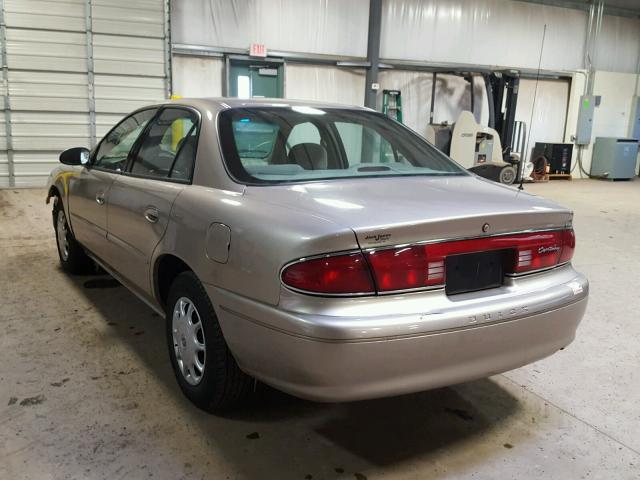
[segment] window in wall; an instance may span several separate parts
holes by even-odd
[[[247,99],[251,97],[251,88],[250,77],[241,75],[237,77],[237,88],[238,98]]]

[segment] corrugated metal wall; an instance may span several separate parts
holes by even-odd
[[[534,69],[538,66],[543,28],[547,25],[544,49],[541,61],[542,70],[572,70],[584,68],[584,47],[588,16],[585,11],[549,5],[502,0],[383,0],[383,11],[380,54],[383,59],[398,59],[465,64],[475,64]],[[595,69],[623,72],[636,72],[640,45],[637,39],[640,32],[640,19],[615,17],[605,14],[594,61]]]
[[[251,43],[264,43],[268,49],[312,53],[361,56],[366,56],[369,0],[183,0],[172,2],[172,36],[174,43],[223,47],[248,48]]]
[[[144,104],[165,98],[167,90],[167,0],[140,0],[133,2],[122,0],[0,0],[4,19],[0,39],[5,38],[6,60],[3,64],[3,93],[9,109],[7,115],[3,110],[2,121],[9,119],[9,129],[4,122],[0,127],[0,186],[36,186],[44,184],[47,175],[56,163],[59,151],[72,146],[91,146],[124,114]],[[9,151],[5,145],[9,133]]]

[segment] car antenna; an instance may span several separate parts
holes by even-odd
[[[536,80],[532,105],[529,128],[530,133],[533,131],[533,118],[535,107],[536,99],[541,67],[541,63],[544,45],[546,34],[547,24],[545,24],[543,30],[538,66],[536,76]],[[524,165],[521,160],[522,167],[521,172],[520,184],[518,188],[519,190],[523,190],[524,176]],[[529,143],[531,135],[528,135],[527,138],[525,149],[523,153],[526,158],[526,155],[529,150]]]

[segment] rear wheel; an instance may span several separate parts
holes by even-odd
[[[166,324],[168,349],[175,376],[184,394],[197,406],[205,411],[218,412],[228,410],[238,405],[248,396],[252,389],[253,379],[240,370],[227,345],[211,302],[202,285],[192,272],[184,272],[178,275],[170,288],[166,310]]]
[[[55,201],[53,209],[53,218],[56,237],[57,248],[62,268],[69,273],[76,274],[88,273],[95,267],[93,261],[89,258],[75,238],[69,227],[62,201],[59,197],[55,197]]]

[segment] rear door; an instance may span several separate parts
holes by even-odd
[[[83,167],[78,176],[70,177],[68,198],[71,224],[75,236],[82,245],[99,257],[103,256],[106,244],[107,220],[107,201],[111,186],[115,180],[125,168],[128,157],[131,152],[136,141],[149,121],[158,109],[148,109],[136,113],[126,118],[108,133],[100,143],[89,165]]]
[[[107,262],[134,287],[147,294],[151,293],[150,261],[154,250],[165,232],[173,203],[182,190],[191,183],[196,151],[199,122],[199,114],[193,110],[179,107],[166,107],[157,115],[136,147],[126,171],[113,182],[109,193],[108,216],[108,255]]]

